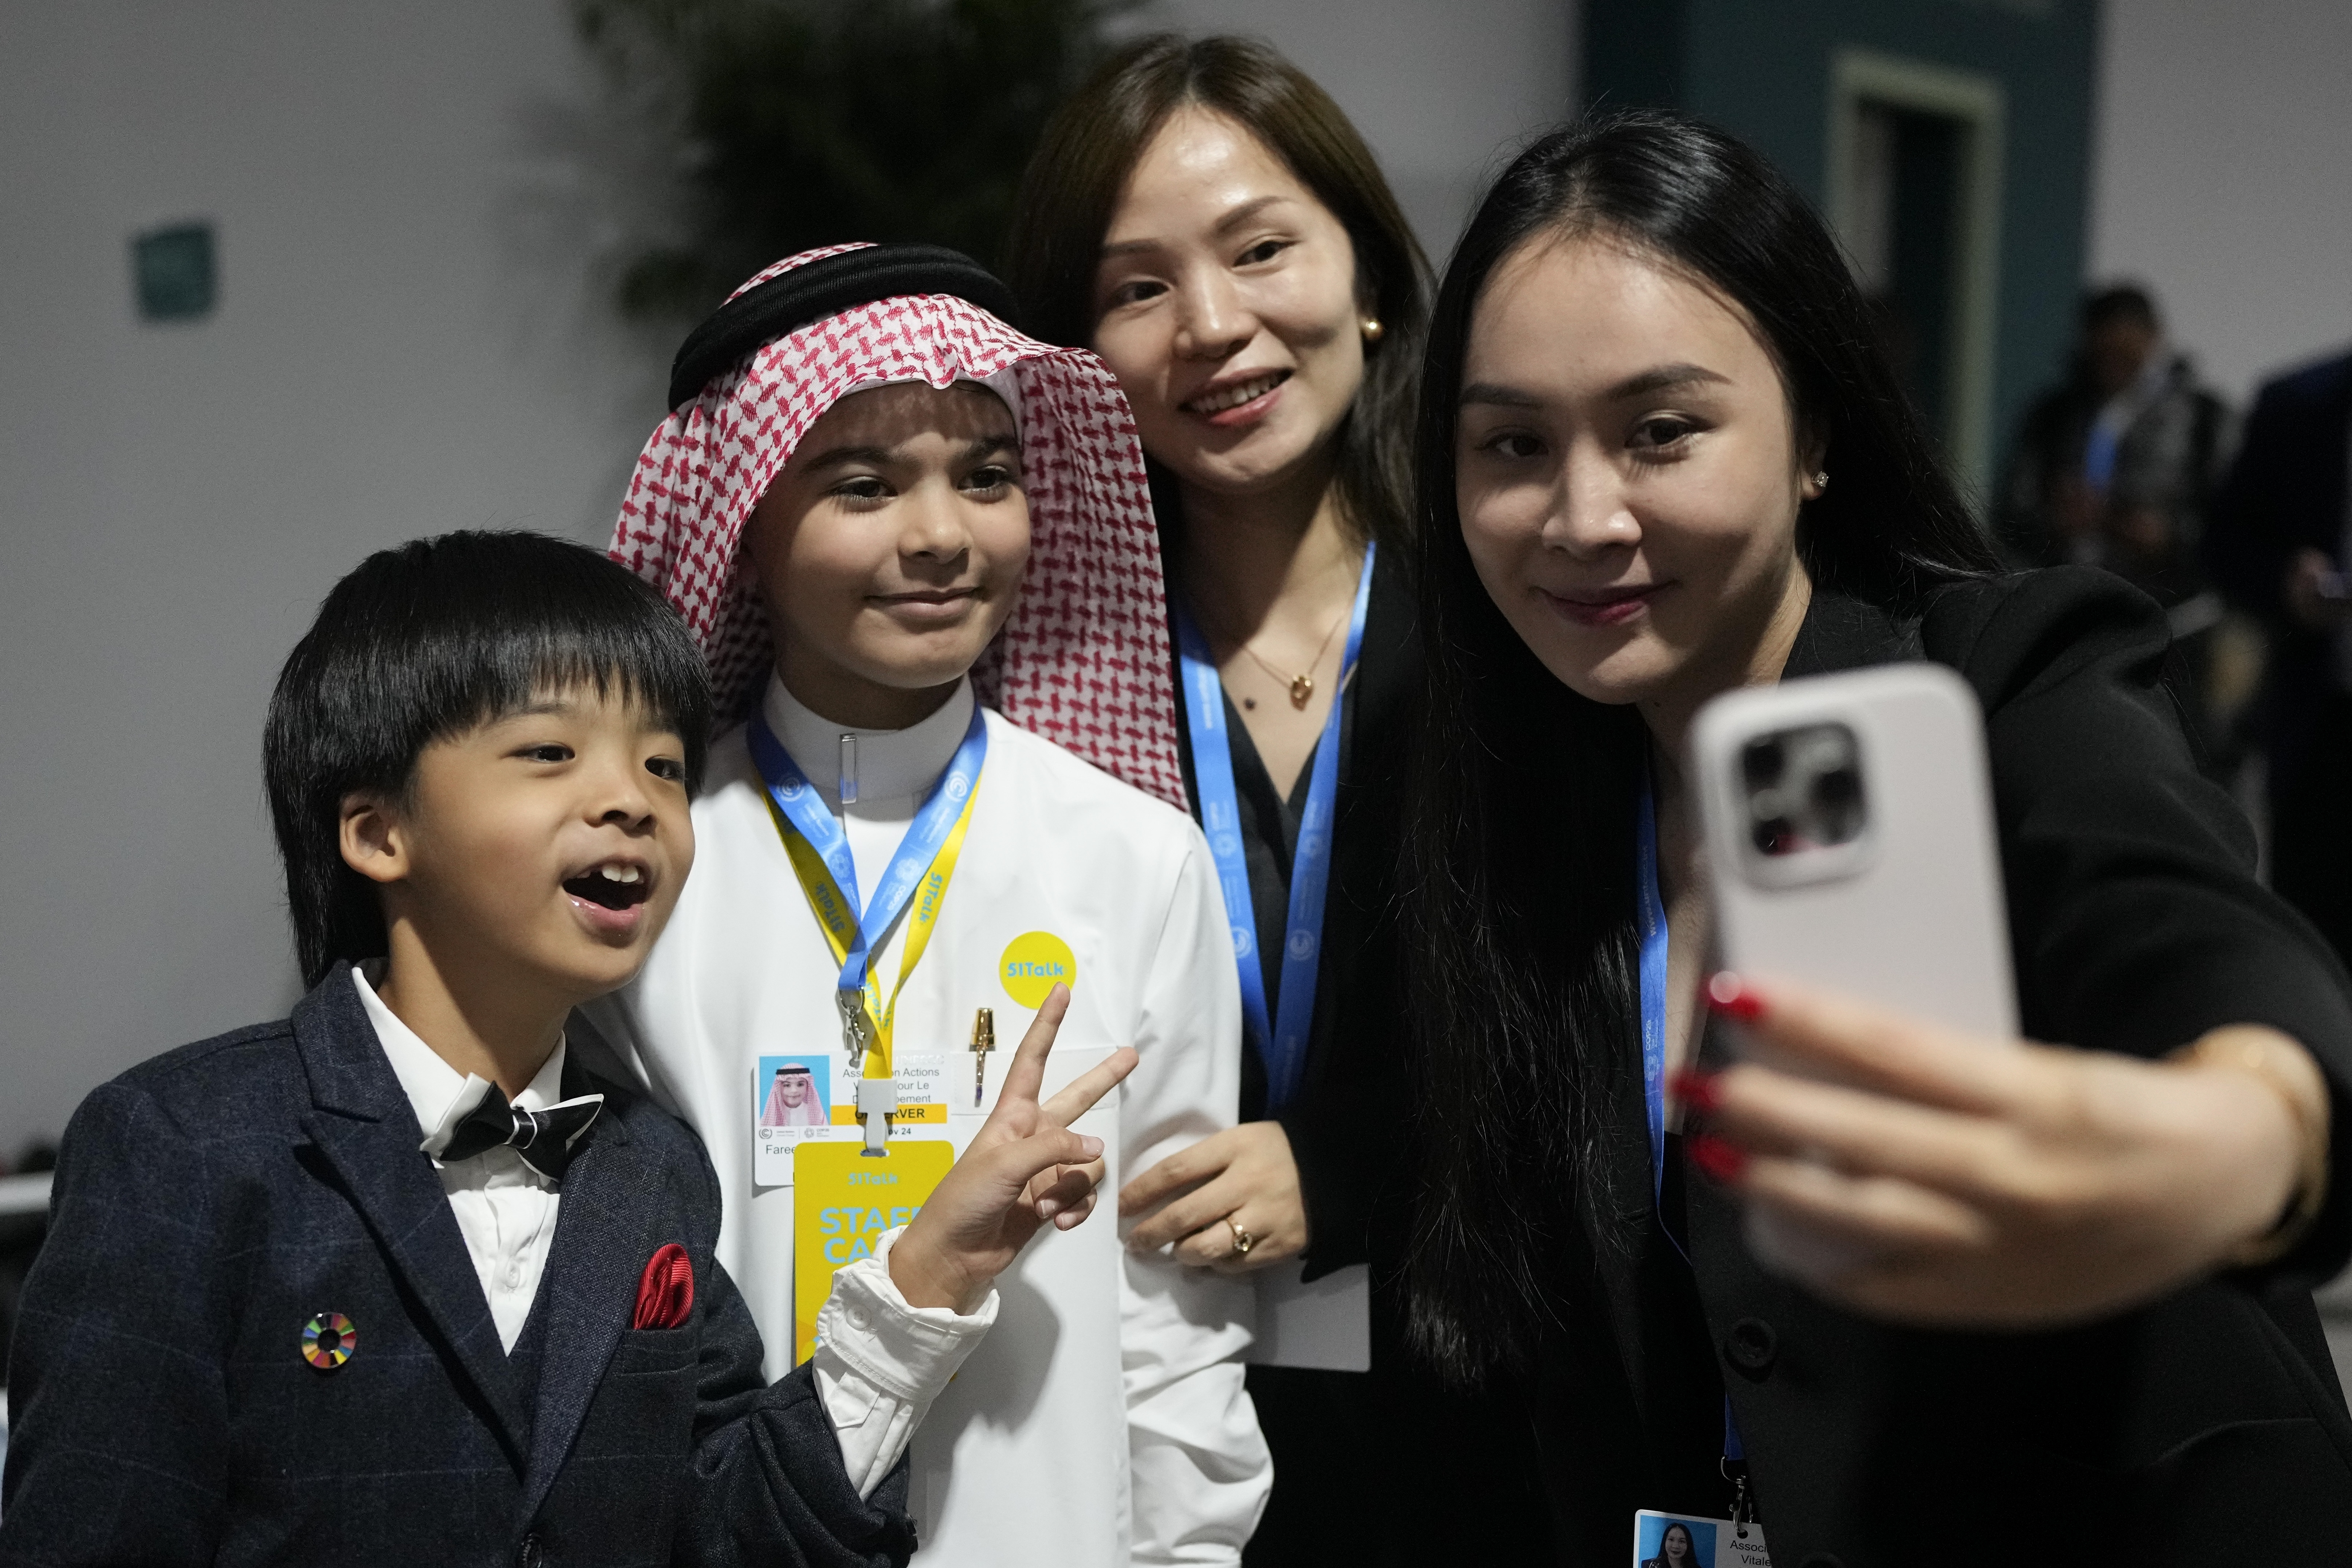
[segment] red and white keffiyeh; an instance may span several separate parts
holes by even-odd
[[[638,458],[609,553],[661,590],[684,618],[706,656],[722,722],[742,716],[759,698],[773,659],[770,637],[755,586],[738,570],[741,535],[751,511],[812,425],[846,393],[875,382],[922,381],[937,388],[1011,370],[1016,384],[1032,543],[1018,606],[972,673],[981,700],[1013,721],[1135,786],[1184,809],[1162,574],[1139,436],[1115,379],[1091,353],[1039,343],[961,298],[932,293],[887,299],[833,314],[762,346],[662,421]],[[861,247],[840,246],[802,253],[772,266],[739,289],[737,295],[784,271]]]

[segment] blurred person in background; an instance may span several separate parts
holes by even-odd
[[[2190,360],[2168,346],[2156,305],[2145,289],[2126,284],[2100,289],[2084,299],[2068,378],[2039,397],[2024,418],[2000,493],[1997,540],[2014,564],[2035,568],[2071,563],[2101,566],[2126,578],[2164,605],[2176,639],[2171,676],[2210,771],[2227,772],[2233,761],[2213,712],[2214,634],[2223,605],[2207,580],[2198,552],[2206,514],[2230,455],[2234,424],[2227,405],[2198,381]]]
[[[1483,1404],[1447,1395],[1405,1363],[1391,1277],[1402,1255],[1403,1111],[1393,908],[1401,834],[1401,765],[1423,676],[1409,568],[1411,405],[1426,306],[1427,266],[1370,150],[1329,96],[1272,49],[1244,38],[1158,36],[1127,46],[1060,110],[1032,158],[1008,242],[1007,272],[1035,336],[1094,349],[1118,378],[1142,435],[1171,593],[1188,792],[1214,844],[1248,1003],[1241,1123],[1133,1176],[1120,1196],[1132,1246],[1260,1280],[1261,1335],[1299,1281],[1370,1261],[1370,1371],[1256,1363],[1247,1381],[1275,1459],[1275,1491],[1245,1560],[1282,1564],[1443,1562],[1462,1540],[1451,1512],[1365,1506],[1381,1496],[1477,1495],[1482,1554],[1514,1561],[1534,1542],[1542,1507],[1526,1454]]]
[[[2273,888],[2315,922],[2346,961],[2352,963],[2352,603],[2347,603],[2344,574],[2352,558],[2352,506],[2347,506],[2347,463],[2352,463],[2352,355],[2327,359],[2263,385],[2246,424],[2243,444],[2219,496],[2205,543],[2205,559],[2221,591],[2268,626],[2273,636],[2263,703],[2271,824],[2270,868]]]

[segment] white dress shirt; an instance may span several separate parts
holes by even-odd
[[[1255,1312],[1252,1283],[1121,1248],[1108,1201],[1082,1226],[1039,1234],[1001,1281],[1007,1310],[912,1441],[919,1568],[1236,1563],[1271,1488],[1271,1463],[1242,1381]],[[1128,1045],[1141,1058],[1129,1079],[1076,1128],[1104,1136],[1111,1162],[1106,1188],[1236,1120],[1241,1047],[1238,986],[1226,920],[1205,841],[1189,818],[989,712],[989,749],[960,858],[921,963],[897,991],[906,921],[874,938],[877,982],[896,1000],[896,1056],[948,1053],[948,1138],[960,1152],[977,1131],[1033,1011],[1005,990],[1000,963],[1013,939],[1047,931],[1069,946],[1078,972],[1046,1083]],[[583,1012],[619,1061],[701,1133],[726,1197],[719,1258],[740,1286],[767,1345],[771,1378],[791,1368],[795,1192],[756,1168],[755,1068],[763,1055],[845,1056],[835,995],[839,973],[788,858],[740,730],[714,742],[704,791],[693,806],[698,858],[669,926],[636,982]],[[813,714],[772,680],[764,710],[780,740],[845,826],[864,896],[959,744],[973,709],[968,684],[934,715],[904,731],[856,731],[857,799],[841,804],[842,727]],[[985,1005],[1004,1049],[991,1063],[982,1108],[971,1106],[973,1010]],[[835,1359],[856,1372],[838,1282],[816,1356],[821,1387]],[[1058,1479],[1051,1506],[1037,1503],[1039,1476]]]
[[[923,1415],[996,1319],[995,1291],[971,1315],[910,1306],[888,1275],[887,1259],[901,1230],[882,1237],[874,1255],[841,1270],[819,1323],[827,1339],[815,1358],[820,1395],[835,1426],[847,1471],[862,1498],[869,1495],[897,1463]],[[510,1148],[497,1147],[463,1161],[435,1161],[506,1351],[512,1352],[535,1300],[555,1229],[562,1184],[541,1174]],[[362,968],[352,974],[363,1005],[423,1130],[438,1128],[467,1081],[382,1002]],[[559,1100],[568,1044],[562,1041],[514,1103],[535,1111]]]
[[[496,1147],[464,1161],[433,1161],[450,1202],[505,1349],[511,1352],[530,1313],[553,1237],[560,1198],[559,1185],[532,1168],[510,1147]],[[362,968],[352,972],[361,1000],[422,1128],[428,1132],[438,1127],[467,1081],[383,1003]],[[559,1100],[567,1047],[561,1039],[548,1059],[512,1103],[538,1111]]]

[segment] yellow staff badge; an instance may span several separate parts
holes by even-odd
[[[1074,954],[1067,943],[1051,932],[1040,931],[1019,935],[1005,948],[999,965],[1000,980],[1007,994],[1018,1005],[1033,1010],[1039,1008],[1056,983],[1076,989],[1077,967]]]
[[[946,1140],[892,1141],[884,1158],[869,1156],[861,1142],[803,1142],[794,1150],[794,1365],[810,1359],[815,1347],[815,1322],[838,1269],[870,1255],[886,1231],[909,1222],[955,1163],[953,1145]]]

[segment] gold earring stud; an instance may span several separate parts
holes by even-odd
[[[1384,324],[1375,317],[1366,317],[1361,320],[1360,328],[1362,336],[1367,342],[1378,342],[1385,333]]]

